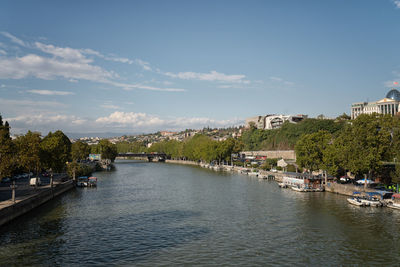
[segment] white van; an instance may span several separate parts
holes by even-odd
[[[41,185],[41,181],[39,177],[32,177],[30,180],[30,184],[31,186],[35,186],[36,184],[36,179],[37,181],[37,185],[39,186]]]

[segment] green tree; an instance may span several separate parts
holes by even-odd
[[[1,116],[0,114],[0,179],[4,178],[5,177],[12,176],[16,168],[15,146],[14,145],[10,136],[10,127],[7,121],[4,124]]]
[[[266,170],[270,170],[272,168],[277,166],[277,163],[278,159],[274,158],[267,158],[264,163],[261,167],[262,169]]]
[[[321,169],[324,166],[323,157],[324,152],[328,146],[332,138],[332,136],[329,132],[325,131],[317,131],[319,132],[304,135],[300,138],[295,147],[296,157],[297,162],[300,167],[304,167],[312,171]]]
[[[353,173],[361,175],[361,174],[376,173],[380,170],[383,161],[388,159],[391,144],[393,120],[390,116],[384,116],[376,114],[368,115],[363,113],[354,120],[352,125],[348,131],[348,145],[343,152],[348,154],[346,156],[345,168],[349,170]]]
[[[59,130],[53,133],[51,132],[45,137],[44,137],[41,143],[42,156],[41,156],[43,164],[46,169],[52,168],[56,172],[61,172],[64,170],[66,162],[70,161],[71,157],[71,143],[69,139],[62,131]]]
[[[71,145],[71,155],[73,160],[75,161],[79,160],[83,160],[87,158],[88,157],[90,152],[90,148],[88,144],[81,141],[77,141]]]
[[[115,144],[112,144],[109,140],[105,139],[101,139],[103,140],[100,140],[99,145],[101,156],[102,159],[108,159],[112,161],[113,162],[118,154],[117,148]]]
[[[41,159],[40,157],[42,153],[41,148],[41,140],[40,133],[28,131],[24,136],[19,136],[15,141],[16,146],[17,150],[18,165],[28,172],[35,171],[36,174],[38,174],[41,168]]]

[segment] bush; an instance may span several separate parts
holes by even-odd
[[[287,166],[287,172],[296,172],[296,167],[294,165],[290,164]]]
[[[72,178],[73,178],[73,173],[75,168],[75,177],[84,176],[90,176],[94,170],[93,169],[91,166],[85,164],[79,163],[70,163],[69,165],[68,163],[67,172],[69,177]]]

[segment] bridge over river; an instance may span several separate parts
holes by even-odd
[[[155,161],[164,162],[167,158],[167,154],[163,153],[134,153],[128,152],[126,153],[119,153],[117,157],[122,158],[148,158],[146,159],[150,162]]]

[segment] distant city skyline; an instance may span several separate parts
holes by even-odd
[[[313,118],[322,113],[328,117],[335,117],[345,112],[350,115],[352,103],[383,98],[389,89],[399,87],[400,69],[399,35],[400,1],[390,0],[319,1],[315,0],[295,1],[99,1],[0,1],[0,115],[10,123],[13,133],[25,133],[28,129],[45,133],[59,129],[71,133],[148,133],[163,130],[171,131],[243,125],[247,117],[269,114],[306,114]]]

